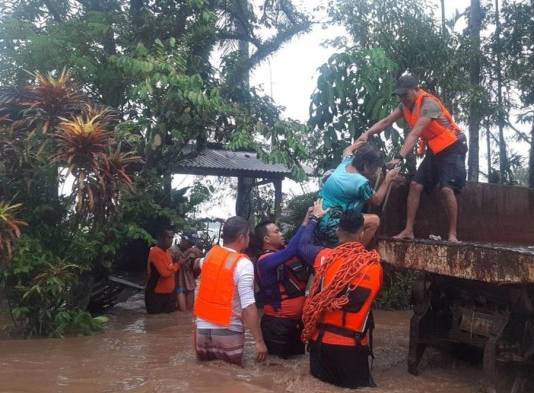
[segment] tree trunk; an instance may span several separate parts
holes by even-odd
[[[489,184],[490,182],[491,174],[492,170],[491,159],[491,151],[490,130],[489,123],[486,130],[486,138],[487,158],[487,180]]]
[[[238,185],[236,203],[236,215],[242,217],[246,219],[253,224],[254,220],[253,203],[253,198],[254,178],[244,177],[238,177]]]
[[[478,91],[480,87],[481,71],[480,59],[481,55],[480,50],[480,40],[481,18],[480,0],[471,0],[469,26],[471,45],[470,72],[470,81],[472,92],[471,91],[469,122],[469,145],[468,168],[468,180],[477,182],[479,178],[479,137],[481,116],[480,111],[480,104],[478,96]]]
[[[247,98],[247,92],[249,88],[250,71],[247,67],[250,58],[249,43],[245,40],[238,40],[238,47],[239,59],[236,67],[233,71],[233,81],[230,81],[237,87],[235,99],[242,104],[246,104]],[[248,0],[234,0],[237,13],[243,17],[248,16]],[[239,18],[235,18],[235,24],[236,32],[238,36],[246,37],[248,35],[247,26],[245,25],[245,21]]]
[[[162,201],[162,205],[166,207],[171,208],[172,206],[172,175],[170,174],[165,174],[163,177],[163,186],[164,200]]]
[[[446,33],[446,27],[445,8],[445,0],[441,0],[441,14],[442,32],[442,36],[445,37]]]
[[[499,7],[499,1],[495,0],[495,16],[496,30],[495,32],[497,53],[496,60],[497,93],[497,101],[498,105],[497,120],[499,132],[499,160],[500,182],[502,184],[508,181],[512,181],[511,177],[511,173],[507,157],[506,142],[504,138],[504,113],[502,91],[502,47],[500,34],[501,34]]]
[[[273,181],[275,191],[274,206],[275,220],[279,220],[281,216],[282,195],[282,179],[277,179]]]
[[[534,119],[532,122],[530,137],[531,144],[530,148],[529,163],[529,174],[528,183],[529,187],[534,188]]]

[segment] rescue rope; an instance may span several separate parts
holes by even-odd
[[[380,257],[377,251],[367,251],[361,243],[355,242],[348,242],[340,245],[336,247],[328,258],[318,269],[309,294],[305,302],[303,312],[303,326],[302,339],[307,342],[313,335],[323,312],[338,310],[349,302],[348,292],[357,288],[364,277],[368,268],[374,264],[379,263]],[[341,260],[341,265],[334,275],[328,285],[321,287],[323,283],[327,269],[335,262]],[[347,288],[349,289],[346,293],[340,296],[338,294]],[[354,285],[350,284],[359,278],[358,282]]]

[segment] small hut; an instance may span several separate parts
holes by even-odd
[[[282,191],[282,180],[291,174],[291,170],[282,164],[269,164],[258,158],[257,153],[246,151],[231,151],[215,145],[211,145],[196,152],[193,146],[188,146],[184,152],[185,156],[178,164],[176,173],[207,176],[237,177],[238,183],[236,205],[236,215],[252,220],[254,216],[252,200],[252,188],[273,182],[275,192],[274,199],[274,205],[275,218],[279,218],[281,213]]]

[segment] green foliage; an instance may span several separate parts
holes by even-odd
[[[16,248],[20,248],[16,264],[3,272],[18,322],[28,335],[61,335],[98,326],[83,313],[94,282],[106,276],[131,242],[151,244],[157,231],[164,225],[174,224],[179,231],[193,228],[198,223],[188,218],[214,191],[198,182],[191,188],[172,190],[172,176],[187,147],[192,155],[209,143],[221,144],[234,149],[256,149],[267,161],[288,164],[295,178],[303,178],[301,163],[306,155],[302,142],[308,130],[303,124],[281,118],[281,108],[246,83],[250,71],[292,37],[308,28],[311,22],[288,1],[266,3],[261,13],[246,2],[216,2],[197,0],[134,2],[122,0],[75,2],[38,0],[30,2],[9,1],[0,8],[0,199],[22,204],[21,218],[29,224]],[[220,43],[225,49],[225,67],[218,69],[213,68],[210,57]],[[250,57],[232,47],[236,38],[251,45]],[[67,180],[65,167],[75,176],[74,188],[64,187],[64,195],[56,195]],[[263,40],[259,33],[265,26],[274,34]]]
[[[526,106],[530,106],[534,105],[534,54],[532,50],[534,43],[534,5],[523,2],[517,2],[505,2],[502,11],[503,20],[502,25],[502,48],[496,48],[502,50],[503,56],[511,79],[517,82],[517,86],[521,95],[521,101]]]
[[[397,73],[397,65],[380,49],[365,49],[359,50],[354,48],[332,55],[327,63],[321,66],[317,84],[317,88],[312,97],[309,124],[315,131],[314,141],[320,141],[314,145],[320,159],[319,166],[326,169],[333,167],[338,162],[343,149],[350,143],[351,139],[356,138],[374,123],[387,115],[397,105],[392,95],[392,91]],[[385,132],[386,139],[391,139],[394,144],[398,144],[401,138],[398,132],[394,128]]]
[[[309,207],[313,205],[314,201],[318,198],[318,192],[311,192],[305,194],[299,195],[292,198],[287,201],[281,220],[286,238],[291,238],[301,224],[306,214]]]
[[[442,32],[436,20],[433,7],[420,0],[412,0],[400,2],[392,0],[370,1],[333,0],[329,2],[328,12],[332,21],[344,24],[354,45],[349,49],[339,43],[347,40],[337,40],[339,52],[334,55],[321,67],[317,90],[313,97],[310,112],[310,124],[325,133],[325,144],[319,148],[320,167],[328,169],[338,160],[342,150],[349,142],[395,108],[399,101],[390,95],[395,80],[403,73],[408,72],[420,79],[422,87],[441,97],[445,104],[460,120],[464,118],[476,89],[470,87],[466,71],[469,58],[468,39],[451,31]],[[401,144],[403,135],[398,132],[407,126],[399,124],[383,134],[384,139],[377,142],[387,149],[394,149]]]
[[[386,269],[384,277],[385,278],[383,287],[378,296],[376,302],[376,306],[381,309],[394,310],[404,310],[410,308],[411,304],[411,291],[416,278],[416,273],[409,271],[399,271],[390,269]]]
[[[18,242],[11,265],[4,270],[2,274],[3,281],[8,285],[6,290],[13,318],[18,327],[27,336],[47,336],[60,337],[67,334],[89,334],[101,330],[105,321],[101,318],[95,319],[76,304],[77,300],[73,296],[82,274],[89,267],[82,264],[84,258],[93,259],[87,253],[95,255],[98,249],[96,245],[88,242],[76,241],[69,245],[63,253],[71,259],[62,259],[43,246],[42,242],[35,238],[24,235]]]
[[[4,262],[4,259],[8,261],[12,257],[13,243],[21,234],[21,227],[27,225],[27,223],[17,218],[15,214],[21,205],[19,204],[10,204],[0,201],[0,264]]]
[[[441,95],[447,104],[452,107],[451,93],[453,98],[459,88],[465,88],[466,77],[464,70],[468,60],[463,57],[460,38],[451,32],[441,32],[435,16],[435,7],[421,0],[409,0],[405,1],[385,0],[376,1],[370,0],[355,1],[345,0],[330,1],[329,13],[333,21],[344,23],[354,42],[357,49],[381,48],[385,53],[397,66],[397,77],[407,71],[417,77],[426,88]]]

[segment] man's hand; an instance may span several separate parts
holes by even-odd
[[[353,145],[353,152],[356,151],[363,146],[367,144],[367,137],[363,138],[365,139],[360,139],[361,137],[357,139]]]
[[[311,215],[317,218],[321,218],[322,217],[327,213],[328,209],[324,210],[323,207],[323,200],[321,199],[319,199],[313,202],[315,203],[311,209]]]
[[[192,247],[185,251],[185,258],[192,259],[198,258],[202,256],[202,252],[198,247],[194,246],[192,246]]]
[[[343,154],[344,157],[349,156],[354,154],[358,149],[367,144],[367,138],[364,139],[366,140],[361,139],[360,140],[361,136],[356,141],[344,149]]]
[[[363,144],[361,145],[367,144],[369,136],[367,132],[365,132],[361,134],[356,141],[356,142],[360,142]]]
[[[388,169],[392,169],[398,167],[400,167],[401,163],[401,160],[399,159],[394,159],[390,161],[386,164],[386,166]]]
[[[309,222],[310,216],[312,213],[313,207],[309,207],[304,217],[302,224],[302,226],[306,226]]]
[[[268,352],[265,342],[263,340],[261,341],[256,341],[256,361],[258,362],[262,362],[266,360]]]
[[[399,174],[401,168],[397,165],[398,166],[394,166],[392,170],[387,171],[385,178],[385,181],[388,182],[392,182]]]

